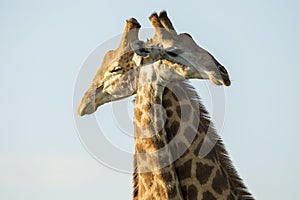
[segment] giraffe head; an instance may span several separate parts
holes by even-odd
[[[164,48],[160,45],[151,45],[139,40],[132,43],[131,45],[135,53],[133,59],[136,65],[140,67],[139,69],[143,74],[147,72],[149,76],[156,75],[154,79],[145,79],[146,75],[140,75],[139,79],[139,83],[154,82],[154,81],[162,83],[165,82],[192,78],[195,74],[199,72],[194,67],[188,66],[190,64],[186,60],[181,57],[181,55],[184,52],[180,49],[171,47],[167,48]],[[147,65],[151,65],[151,67],[147,67]],[[152,68],[153,70],[149,69]]]
[[[91,85],[85,93],[78,108],[78,114],[81,116],[94,113],[97,109],[97,108],[105,103],[128,97],[136,93],[139,79],[140,64],[141,58],[148,56],[152,63],[163,58],[163,57],[168,58],[176,57],[181,50],[169,48],[165,50],[160,48],[156,45],[149,47],[142,41],[138,40],[138,33],[141,26],[136,19],[132,18],[126,20],[126,25],[119,45],[117,49],[108,51],[104,57],[103,61],[94,78]]]
[[[132,60],[134,53],[130,45],[133,41],[138,40],[138,36],[139,28],[141,27],[137,20],[133,18],[129,18],[131,19],[126,20],[126,25],[119,45],[117,49],[108,51],[104,57],[103,61],[94,78],[91,85],[85,93],[82,99],[78,109],[78,114],[81,116],[86,114],[90,114],[96,111],[99,106],[107,102],[127,97],[135,93],[136,89],[136,77],[137,69],[135,64]]]
[[[212,82],[217,85],[222,85],[229,86],[231,83],[227,70],[207,51],[198,45],[190,35],[186,33],[178,34],[177,33],[167,15],[166,11],[162,11],[159,15],[157,13],[153,13],[149,18],[152,24],[155,29],[155,33],[153,37],[149,42],[151,44],[160,44],[164,48],[168,48],[181,49],[183,53],[179,56],[185,61],[184,65],[194,68],[196,71],[191,78],[204,79],[208,79]]]

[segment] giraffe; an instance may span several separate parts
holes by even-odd
[[[177,135],[186,135],[184,139],[177,139],[174,146],[170,146],[174,157],[174,150],[176,156],[177,151],[188,147],[188,151],[175,160],[175,166],[184,199],[253,199],[235,170],[232,165],[227,153],[221,140],[216,133],[211,127],[207,113],[203,106],[199,103],[191,101],[190,99],[198,99],[197,95],[186,82],[178,81],[169,81],[168,87],[163,91],[162,98],[162,104],[167,115],[167,119],[165,122],[165,128],[169,144]],[[192,65],[200,64],[202,68],[195,66],[198,70],[203,70],[211,81],[216,84],[230,85],[230,81],[229,76],[225,68],[208,52],[197,45],[189,34],[180,34],[178,35],[165,11],[158,15],[154,12],[149,18],[155,29],[154,37],[147,44],[158,44],[165,48],[167,47],[180,48],[184,50],[180,56],[190,60]],[[216,143],[216,144],[210,153],[203,158],[199,158],[200,147],[208,143]],[[172,63],[163,61],[162,63],[170,67]],[[215,74],[215,69],[219,69],[219,76]],[[153,120],[163,119],[162,115]],[[184,129],[180,128],[186,126],[189,128]],[[179,59],[176,56],[174,62]],[[197,129],[197,121],[200,122]],[[192,117],[190,113],[195,113]],[[185,78],[191,78],[186,75]],[[197,133],[193,134],[196,129]],[[210,134],[205,133],[210,132]]]
[[[193,88],[184,80],[190,78],[209,79],[216,84],[228,85],[229,75],[218,76],[213,74],[207,75],[207,70],[214,71],[208,67],[200,58],[197,65],[190,65],[178,56],[184,54],[185,49],[172,48],[172,44],[167,47],[152,44],[155,38],[146,44],[141,41],[133,42],[129,51],[134,51],[135,55],[130,54],[129,59],[127,54],[121,55],[117,61],[111,62],[103,62],[95,77],[91,86],[85,94],[78,109],[79,115],[90,114],[96,111],[99,106],[107,102],[136,94],[134,113],[135,121],[135,142],[136,150],[134,158],[135,171],[133,176],[134,186],[133,199],[253,199],[232,166],[222,143],[214,130],[207,134],[211,124],[206,111],[199,101],[196,93]],[[201,146],[214,141],[218,142],[206,157],[199,157],[199,151]],[[161,23],[170,34],[176,34],[175,30],[170,28],[167,23]],[[214,67],[217,68],[214,58],[210,55],[210,63],[215,63]],[[129,69],[135,73],[126,74]],[[122,68],[121,73],[116,73],[121,70],[111,70]],[[121,89],[113,85],[122,85]]]

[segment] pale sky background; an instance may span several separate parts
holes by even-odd
[[[226,115],[223,129],[220,133],[237,169],[256,199],[297,199],[299,195],[300,162],[299,131],[299,103],[300,67],[298,61],[300,49],[300,2],[295,0],[213,1],[148,1],[142,0],[114,1],[16,1],[0,1],[0,89],[2,96],[1,100],[0,131],[0,200],[36,200],[127,199],[131,199],[132,187],[130,174],[121,173],[104,166],[95,160],[86,150],[80,142],[73,120],[73,92],[76,79],[84,61],[95,48],[112,37],[121,33],[127,18],[135,16],[144,27],[151,27],[147,17],[154,11],[167,10],[178,32],[189,32],[200,44],[211,52],[228,70],[232,79],[232,86],[225,89],[226,97]],[[109,119],[111,112],[109,104],[98,110],[97,117],[109,120],[108,128],[115,129],[114,119]],[[124,141],[123,145],[133,149],[133,142]],[[199,81],[193,81],[194,85],[198,88]],[[204,99],[204,105],[209,104],[209,99]],[[130,164],[133,160],[124,160]],[[204,92],[198,89],[199,94]]]

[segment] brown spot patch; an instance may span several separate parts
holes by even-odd
[[[212,186],[215,191],[220,194],[222,194],[223,190],[226,190],[228,187],[228,183],[226,177],[218,170],[214,179],[213,178]]]
[[[191,185],[188,187],[188,199],[192,199],[191,200],[197,199],[198,191],[196,187],[197,186]]]
[[[143,109],[145,113],[149,112],[150,106],[148,104],[144,104],[142,107],[142,109]]]
[[[170,127],[172,133],[175,135],[178,133],[179,127],[180,126],[179,122],[175,121],[174,121]]]
[[[206,183],[208,180],[212,172],[213,167],[206,164],[198,163],[196,165],[196,174],[197,178],[202,185]]]
[[[171,118],[169,117],[172,117],[173,113],[173,111],[172,110],[168,110],[166,111],[167,117]]]
[[[139,192],[138,188],[135,188],[133,192],[133,196],[134,198],[138,196],[138,192]]]
[[[150,99],[151,96],[149,91],[145,91],[145,93],[144,94],[146,99]]]
[[[176,107],[176,111],[179,118],[181,118],[181,107],[179,105]]]
[[[151,186],[152,186],[154,178],[154,174],[151,172],[144,172],[146,173],[142,173],[144,174],[142,175],[146,186],[150,187]]]
[[[155,97],[155,102],[153,103],[157,104],[161,104],[161,99],[159,97]]]
[[[171,92],[168,87],[165,87],[163,95],[164,96],[170,95],[168,94]]]
[[[143,117],[141,121],[142,126],[149,126],[149,125],[151,121],[148,117]]]
[[[139,123],[141,121],[142,113],[140,110],[141,109],[136,108],[135,110],[134,108],[134,113],[135,121],[136,119]]]
[[[172,174],[168,171],[164,171],[162,174],[163,179],[167,182],[171,182],[173,179],[173,178]]]
[[[177,169],[180,181],[181,180],[183,180],[187,178],[191,177],[191,170],[192,164],[192,160],[189,160],[179,167],[177,167]]]
[[[211,192],[207,191],[203,193],[203,200],[216,200],[216,199]]]
[[[166,108],[173,106],[172,105],[172,101],[169,99],[164,99],[162,103],[163,107]]]
[[[137,95],[135,99],[135,104],[139,104],[139,102],[140,96]]]
[[[182,194],[184,199],[188,199],[184,197],[187,197],[187,186],[182,186],[181,189]]]
[[[160,138],[159,139],[157,138],[158,139],[154,140],[156,143],[157,148],[159,149],[164,147],[165,146],[165,142]],[[156,137],[155,136],[155,138],[156,138]]]

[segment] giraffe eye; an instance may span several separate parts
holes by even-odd
[[[179,35],[185,35],[189,37],[189,38],[193,38],[192,37],[190,34],[186,33],[183,33]]]
[[[166,48],[166,52],[169,56],[176,57],[184,52],[180,49],[178,49],[170,47],[171,48]]]
[[[116,67],[110,71],[112,73],[122,70],[122,67],[116,66],[118,67]]]
[[[142,53],[146,53],[145,54],[151,53],[145,48],[141,48],[138,50]]]

